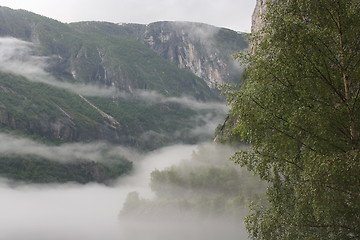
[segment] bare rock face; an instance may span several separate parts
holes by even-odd
[[[269,2],[274,2],[278,0],[257,0],[255,8],[253,13],[252,20],[252,27],[251,29],[252,33],[259,31],[264,25],[265,24],[262,18],[262,14],[263,16],[266,12],[266,4]]]
[[[214,27],[210,25],[198,23],[184,22],[158,22],[147,25],[142,41],[161,56],[181,68],[193,73],[204,80],[210,88],[215,88],[220,84],[232,82],[238,79],[241,71],[238,65],[231,57],[231,55],[246,48],[247,44],[246,40],[243,34],[227,29]]]
[[[258,32],[259,31],[264,27],[265,23],[263,17],[266,13],[267,9],[267,5],[268,3],[278,1],[276,0],[257,0],[256,4],[252,17],[252,21],[251,32],[254,33]],[[255,49],[257,44],[256,42],[252,42],[250,45],[251,52],[254,52]]]

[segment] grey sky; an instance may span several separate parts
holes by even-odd
[[[0,0],[0,5],[16,9],[23,9],[58,20],[62,22],[71,22],[91,20],[100,21],[107,21],[117,23],[139,23],[146,24],[151,22],[168,20],[169,21],[186,21],[203,22],[220,27],[224,27],[239,31],[250,32],[251,17],[255,4],[256,0],[161,0],[30,0]]]

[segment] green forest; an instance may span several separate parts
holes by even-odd
[[[261,16],[266,25],[251,37],[251,48],[248,53],[240,53],[235,55],[241,63],[246,65],[246,79],[239,85],[228,90],[228,101],[231,106],[231,113],[223,129],[222,141],[241,140],[251,145],[251,150],[239,151],[233,156],[235,162],[247,168],[269,184],[265,200],[254,205],[250,214],[245,220],[251,239],[265,240],[278,239],[288,240],[321,239],[331,240],[360,239],[360,141],[359,136],[360,120],[360,3],[355,0],[321,0],[317,1],[299,0],[280,0],[268,4],[266,13]]]

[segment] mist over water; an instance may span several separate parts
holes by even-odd
[[[199,145],[177,145],[163,148],[144,155],[138,153],[134,150],[118,146],[111,146],[105,143],[79,143],[65,144],[58,146],[47,146],[28,139],[14,137],[0,132],[0,154],[35,154],[55,161],[66,162],[79,158],[85,158],[91,161],[100,161],[105,153],[109,156],[124,156],[134,162],[134,171],[129,175],[118,179],[110,186],[95,184],[82,185],[78,184],[28,184],[15,182],[5,179],[0,179],[0,240],[86,240],[183,240],[216,240],[220,239],[233,240],[247,239],[242,222],[225,217],[203,217],[189,211],[185,214],[173,215],[164,208],[164,212],[156,216],[146,214],[138,216],[133,220],[118,217],[129,193],[138,192],[143,199],[153,199],[157,197],[149,186],[151,172],[179,164],[183,160],[189,160],[198,151]],[[130,96],[114,89],[101,89],[95,86],[82,86],[64,82],[59,82],[46,71],[46,58],[33,56],[31,50],[32,44],[11,38],[0,38],[0,70],[6,72],[26,77],[31,81],[43,82],[52,86],[68,90],[81,89],[82,92],[74,92],[87,96],[116,96],[126,98]],[[222,122],[227,110],[226,106],[221,103],[202,103],[187,97],[165,97],[155,92],[145,91],[136,91],[135,96],[140,100],[152,103],[174,102],[196,110],[206,110],[213,109],[218,116],[208,115],[198,117],[207,124],[195,128],[188,134],[212,136],[216,125]]]
[[[120,239],[128,240],[135,239],[184,239],[214,239],[208,235],[221,234],[237,234],[238,231],[234,231],[234,226],[230,226],[217,219],[211,221],[194,218],[191,222],[184,222],[179,219],[170,220],[165,218],[151,219],[146,219],[136,224],[119,221],[119,213],[129,192],[136,191],[140,193],[142,197],[150,198],[154,195],[149,188],[150,174],[154,169],[161,170],[172,165],[177,164],[182,160],[190,158],[197,147],[196,145],[177,145],[155,151],[137,160],[134,164],[135,169],[133,175],[121,178],[114,186],[107,186],[95,184],[80,185],[76,184],[58,185],[16,185],[6,180],[2,180],[0,187],[0,239],[15,240],[62,240],[67,239],[71,240],[84,239],[92,240],[103,239],[111,240]],[[216,222],[218,229],[214,228]],[[236,223],[237,227],[242,223]]]
[[[84,187],[79,185],[67,186],[48,186],[44,187],[34,186],[27,186],[11,189],[3,185],[0,191],[1,195],[0,236],[1,239],[17,240],[26,239],[33,240],[37,239],[41,240],[50,239],[58,240],[67,239],[119,239],[119,231],[116,210],[121,202],[121,193],[114,188],[108,188],[98,185],[89,185]]]

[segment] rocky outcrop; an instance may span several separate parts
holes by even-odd
[[[205,24],[185,22],[157,22],[148,25],[142,37],[141,41],[156,52],[161,56],[175,64],[180,68],[193,73],[204,80],[210,88],[215,88],[220,84],[238,81],[241,70],[238,64],[232,59],[231,55],[248,47],[247,43],[244,35],[228,29],[220,28]]]
[[[237,123],[237,117],[233,114],[229,114],[222,125],[219,125],[215,132],[215,136],[216,136],[214,141],[226,143],[231,142],[239,142],[243,141],[238,136],[231,134]],[[276,0],[257,0],[255,8],[252,16],[252,20],[251,33],[255,33],[259,31],[264,27],[265,23],[263,17],[267,10],[267,3],[278,1]],[[257,44],[257,42],[252,41],[250,47],[250,53],[254,54],[255,49]]]
[[[238,82],[240,77],[241,69],[236,61],[230,56],[247,48],[248,44],[246,35],[229,29],[215,27],[207,24],[190,22],[174,22],[165,21],[161,22],[157,22],[146,25],[134,24],[116,24],[101,22],[91,22],[71,24],[82,31],[90,28],[92,32],[97,31],[118,37],[125,37],[129,39],[135,39],[142,43],[160,56],[178,67],[194,74],[205,81],[210,88],[216,88],[219,84]],[[91,68],[94,72],[91,78],[103,79],[109,85],[129,85],[126,74],[120,69],[112,69],[106,66],[107,59],[107,55],[99,52],[99,55],[102,60],[98,60],[104,68],[99,70],[94,66]],[[85,55],[84,49],[80,49],[78,58],[83,59]],[[73,73],[79,73],[82,69],[75,69]],[[120,78],[124,82],[117,84]],[[116,81],[110,79],[117,79]]]
[[[270,2],[274,2],[278,0],[257,0],[256,4],[252,17],[252,25],[251,30],[253,33],[259,31],[264,25],[265,24],[262,18],[262,17],[266,12],[266,4]]]

